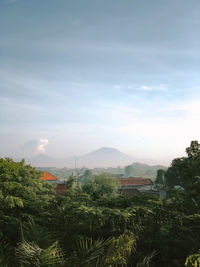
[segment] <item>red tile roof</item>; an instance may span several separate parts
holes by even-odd
[[[44,172],[44,175],[39,179],[41,180],[54,181],[58,180],[55,176],[48,172]]]
[[[151,185],[153,184],[151,180],[152,179],[146,178],[142,178],[131,177],[127,178],[120,178],[118,179],[121,186],[126,186],[137,185],[135,186],[139,185],[137,186],[142,185]]]

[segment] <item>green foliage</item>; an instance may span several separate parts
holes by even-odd
[[[199,161],[200,155],[200,143],[199,145],[198,141],[194,140],[195,141],[191,141],[190,147],[186,148],[186,152],[189,158],[196,159],[198,159]]]
[[[190,147],[186,148],[187,157],[178,158],[173,160],[171,165],[168,169],[166,173],[166,182],[168,186],[172,186],[179,185],[185,188],[189,186],[193,183],[196,176],[200,176],[200,144],[196,141],[192,141],[190,145]]]
[[[161,165],[150,166],[150,165],[137,162],[127,166],[131,166],[130,169],[131,170],[128,174],[125,170],[126,168],[120,167],[96,168],[95,168],[91,170],[84,167],[80,168],[62,168],[44,167],[36,168],[40,171],[47,171],[51,173],[57,177],[62,180],[67,180],[72,175],[77,175],[82,178],[90,178],[94,175],[98,175],[102,173],[108,173],[114,176],[119,177],[123,177],[124,175],[129,176],[137,176],[142,177],[155,178],[156,177],[156,173],[158,169],[166,169],[166,167]]]
[[[110,266],[116,265],[120,265],[124,266],[127,265],[127,260],[130,255],[131,255],[132,251],[135,251],[135,248],[136,240],[132,233],[127,234],[121,235],[118,237],[113,238],[112,243],[108,250],[106,260],[105,258],[105,263],[106,263]]]
[[[123,197],[117,194],[117,179],[107,174],[95,175],[84,180],[82,190],[78,185],[76,177],[72,176],[68,181],[69,190],[66,195],[55,195],[53,186],[44,181],[40,181],[40,173],[24,162],[14,162],[10,159],[0,159],[0,267],[41,266],[77,267],[82,266],[93,267],[124,266],[137,267],[142,266],[161,267],[180,267],[184,266],[186,255],[192,255],[187,258],[187,266],[195,266],[199,254],[191,254],[199,249],[200,237],[200,179],[198,175],[199,146],[195,141],[188,153],[188,157],[174,161],[171,167],[167,172],[167,183],[171,184],[181,182],[186,186],[184,191],[173,189],[169,191],[167,199],[161,200],[157,195],[143,194]],[[157,175],[163,179],[164,171]]]
[[[185,263],[186,267],[199,267],[200,265],[200,249],[199,252],[195,254],[193,254],[187,257],[186,261]]]
[[[137,263],[136,267],[149,267],[150,265],[150,263],[155,255],[156,255],[156,253],[154,250],[152,253],[144,257],[142,261],[138,263]]]
[[[157,170],[161,169],[166,170],[166,167],[160,165],[150,166],[146,164],[138,163],[137,162],[130,165],[126,166],[125,165],[124,172],[126,177],[134,176],[145,177],[155,178],[156,176]]]
[[[78,186],[77,177],[72,174],[69,178],[66,183],[68,189],[74,189]]]
[[[94,240],[93,238],[81,237],[76,243],[74,247],[74,250],[71,256],[67,262],[70,262],[70,266],[78,267],[79,266],[83,266],[87,267],[91,266],[103,266],[103,264],[105,260],[105,255],[107,247],[108,247],[112,244],[112,240],[111,238],[105,239],[100,239]]]
[[[108,174],[99,174],[101,175],[96,175],[93,177],[84,181],[82,185],[82,188],[83,192],[87,193],[93,196],[94,197],[104,197],[111,196],[109,197],[116,195],[118,191],[118,183],[117,179]]]
[[[1,265],[5,265],[13,267],[16,266],[13,250],[14,251],[17,243],[23,240],[24,236],[24,226],[28,220],[35,218],[36,222],[38,219],[45,210],[48,205],[50,200],[54,194],[54,190],[52,186],[40,180],[41,174],[29,165],[25,165],[24,159],[20,162],[15,162],[10,159],[0,159],[0,261]]]
[[[4,198],[2,198],[1,202],[2,206],[9,208],[19,207],[22,208],[24,207],[23,200],[21,198],[13,196],[7,196]]]
[[[167,171],[163,169],[159,169],[158,168],[157,173],[155,181],[156,185],[158,185],[162,186],[166,185],[165,176],[166,172]]]
[[[45,250],[40,248],[37,244],[31,243],[26,242],[28,241],[22,241],[24,242],[18,244],[18,246],[16,250],[16,255],[19,262],[20,267],[28,267],[26,266],[33,267],[47,267],[52,266],[52,267],[60,265],[65,262],[64,261],[64,257],[62,252],[58,245],[58,242],[53,243],[51,246],[46,249]]]
[[[87,171],[86,169],[83,175],[84,180],[85,179],[92,178],[93,174],[91,170],[87,169]]]
[[[126,177],[130,177],[130,176],[134,175],[134,173],[133,166],[131,165],[129,165],[124,168],[125,174]]]

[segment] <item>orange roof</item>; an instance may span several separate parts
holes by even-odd
[[[48,172],[44,172],[44,176],[43,176],[39,179],[42,180],[53,181],[58,180],[55,176]]]
[[[151,180],[152,179],[146,178],[139,178],[132,177],[128,178],[120,178],[118,179],[121,186],[125,186],[138,185],[151,185],[153,184]]]

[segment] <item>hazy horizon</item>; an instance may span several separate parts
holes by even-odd
[[[58,155],[51,154],[51,155],[46,153],[45,148],[42,152],[38,147],[41,146],[39,142],[38,143],[37,149],[33,150],[36,151],[29,154],[27,154],[27,153],[15,155],[16,154],[8,154],[3,157],[10,157],[18,161],[24,159],[28,160],[29,159],[33,159],[39,157],[45,156],[54,159],[59,162],[59,160],[68,159],[73,159],[73,165],[74,163],[74,158],[78,161],[80,157],[83,157],[93,153],[102,149],[105,148],[107,149],[108,147],[101,147],[96,149],[92,151],[87,151],[84,153],[68,154],[62,156]],[[113,149],[118,151],[124,155],[132,157],[132,161],[130,161],[130,165],[132,163],[137,163],[137,162],[146,164],[151,165],[162,165],[169,166],[171,163],[173,159],[165,158],[158,159],[150,158],[146,158],[145,156],[140,158],[136,157],[135,156],[122,151],[116,148],[112,148],[110,146],[109,149]],[[177,157],[181,157],[186,155],[182,154],[184,155],[177,155]],[[121,166],[128,165],[128,163],[126,164],[121,164],[123,165],[117,164]],[[57,163],[56,162],[54,167],[56,167]],[[67,167],[67,163],[66,166],[64,167]],[[70,165],[71,167],[71,162]],[[108,166],[111,167],[113,166]]]
[[[185,156],[185,148],[189,146],[192,140],[200,140],[200,19],[199,14],[200,0],[189,0],[166,1],[160,0],[144,1],[129,0],[125,1],[115,0],[106,1],[88,0],[83,1],[21,0],[0,0],[0,153],[1,157],[30,157],[41,153],[60,158],[86,154],[101,147],[113,147],[124,153],[139,159],[148,159],[169,164],[173,158]]]
[[[117,149],[108,147],[102,147],[96,150],[91,151],[85,154],[74,155],[70,157],[64,157],[62,158],[50,156],[44,153],[37,154],[31,157],[26,156],[22,158],[23,157],[14,158],[15,161],[20,161],[23,159],[25,159],[26,164],[30,164],[35,167],[48,167],[65,168],[63,167],[72,168],[102,168],[115,167],[113,168],[122,167],[136,163],[145,164],[151,166],[160,165],[165,166],[169,166],[169,162],[157,161],[150,159],[140,158],[136,158],[122,152]]]

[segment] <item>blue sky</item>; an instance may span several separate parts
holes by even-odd
[[[150,1],[122,0],[74,0],[0,0],[0,126],[0,156],[20,156],[33,155],[40,152],[59,157],[83,154],[103,146],[114,147],[137,158],[152,159],[156,162],[168,162],[175,157],[184,155],[185,147],[189,146],[191,140],[200,140],[200,15],[200,0],[154,0]]]

